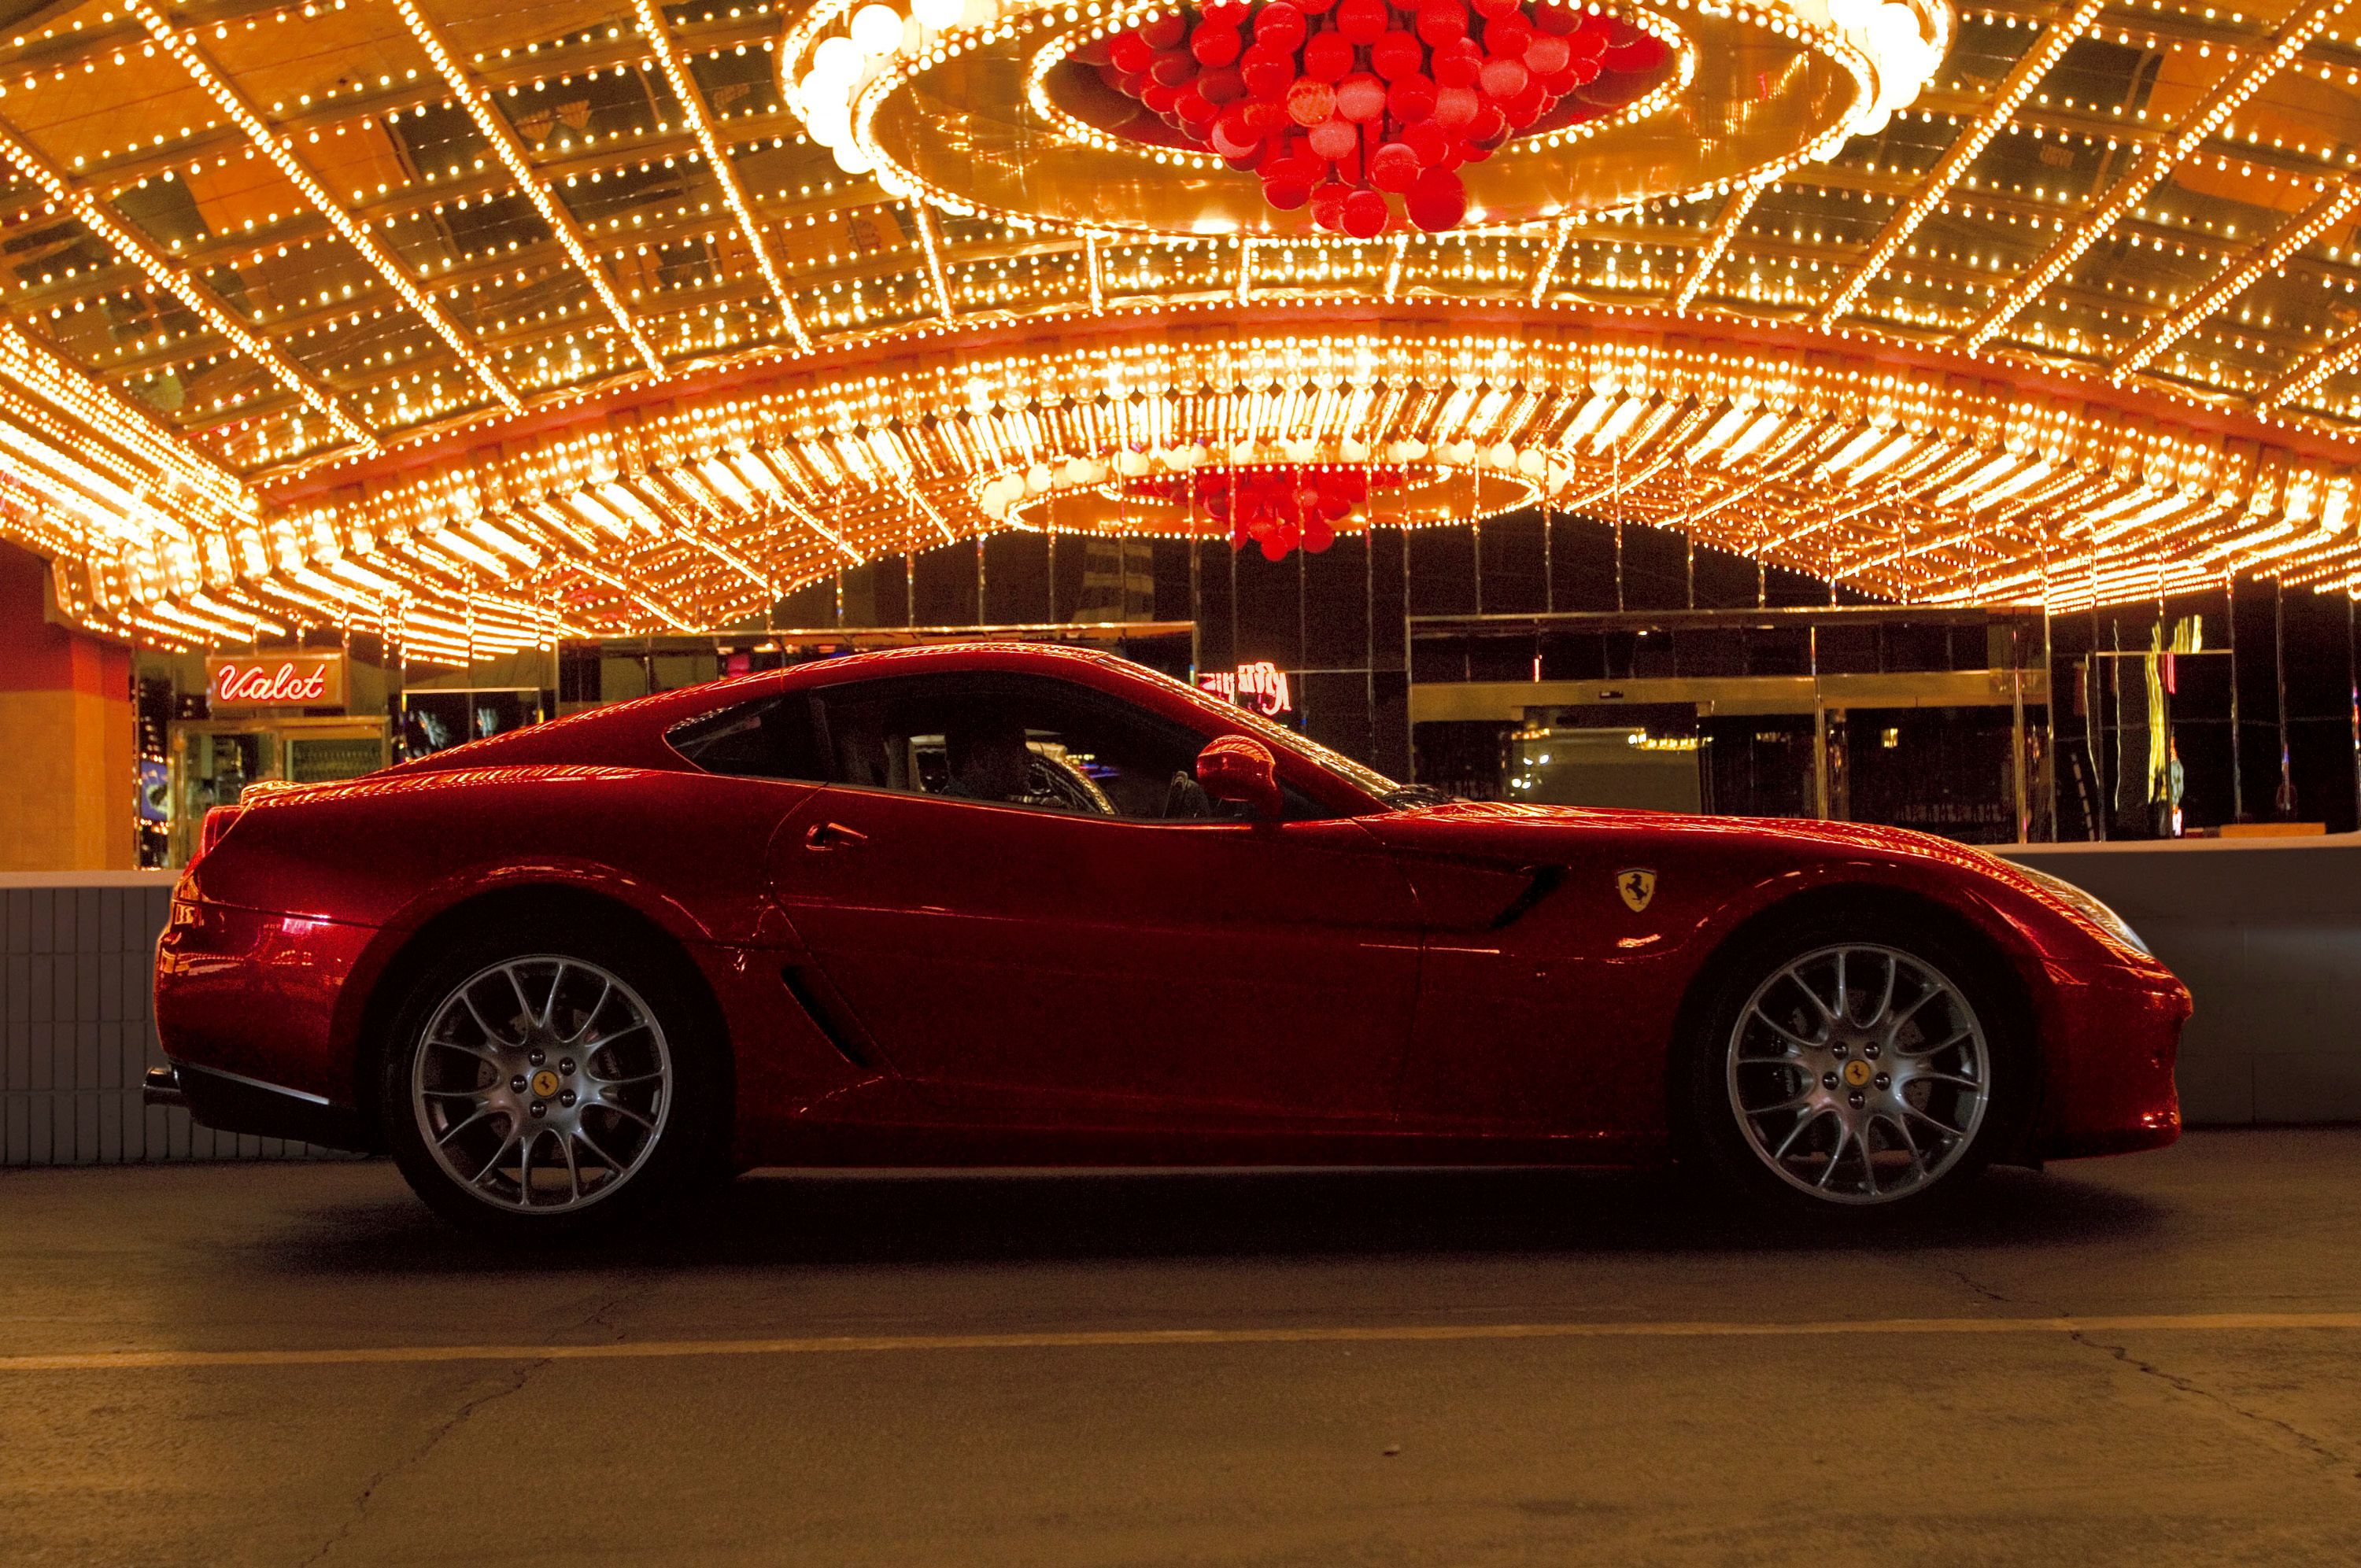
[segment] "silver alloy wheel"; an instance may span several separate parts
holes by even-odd
[[[576,1211],[609,1196],[643,1167],[663,1135],[672,1100],[672,1060],[663,1028],[643,999],[620,977],[580,959],[554,954],[515,958],[484,968],[454,989],[432,1014],[411,1070],[412,1107],[420,1132],[440,1167],[460,1189],[500,1209],[542,1214]]]
[[[1732,1029],[1727,1047],[1726,1079],[1730,1102],[1751,1148],[1780,1179],[1819,1200],[1856,1206],[1894,1201],[1928,1187],[1958,1163],[1973,1142],[1991,1102],[1991,1053],[1981,1023],[1958,986],[1927,961],[1896,948],[1867,943],[1814,949],[1788,962],[1755,989]]]

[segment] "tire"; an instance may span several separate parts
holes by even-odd
[[[473,935],[454,941],[412,984],[393,1018],[378,1091],[385,1143],[414,1192],[446,1220],[508,1238],[552,1239],[622,1230],[730,1173],[730,1058],[711,1011],[681,971],[686,962],[628,928],[581,921],[537,925],[530,935]]]
[[[1852,1228],[1948,1207],[1994,1157],[2018,1141],[2037,1098],[2037,1060],[2014,986],[1996,963],[1920,915],[1883,906],[1802,913],[1747,938],[1715,962],[1713,981],[1675,1057],[1675,1124],[1686,1161],[1762,1212],[1821,1227]]]

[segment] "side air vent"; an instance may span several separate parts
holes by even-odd
[[[804,966],[787,965],[779,971],[783,984],[817,1029],[845,1059],[859,1068],[874,1069],[877,1057],[864,1031],[840,996],[820,973]]]
[[[1567,874],[1566,868],[1561,865],[1546,864],[1524,869],[1529,880],[1528,885],[1498,912],[1490,924],[1494,930],[1505,929],[1522,917],[1565,882]]]

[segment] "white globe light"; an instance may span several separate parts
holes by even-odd
[[[849,38],[832,37],[820,42],[814,49],[810,75],[823,81],[847,90],[856,79],[863,62],[861,48]]]
[[[832,148],[846,146],[851,143],[850,110],[840,98],[824,98],[807,104],[806,124],[812,139],[823,146]]]
[[[858,175],[871,172],[875,167],[874,162],[856,145],[848,142],[832,148],[833,157],[840,169],[846,173]]]
[[[962,10],[961,0],[912,0],[912,13],[916,19],[926,27],[936,29],[948,28],[959,20]]]
[[[1340,444],[1339,454],[1341,460],[1348,464],[1364,464],[1371,457],[1371,448],[1367,443],[1357,438],[1348,438]]]
[[[873,1],[853,13],[850,27],[851,40],[864,55],[873,60],[883,59],[897,49],[902,37],[902,17],[892,6]]]
[[[1119,471],[1126,477],[1137,477],[1146,476],[1150,470],[1150,459],[1146,453],[1126,448],[1118,454],[1116,461]]]

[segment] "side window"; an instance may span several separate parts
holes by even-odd
[[[824,782],[829,775],[812,732],[809,697],[798,691],[763,698],[686,722],[666,734],[667,743],[704,772],[739,776]]]
[[[822,690],[817,699],[833,780],[840,784],[1076,814],[1155,821],[1224,820],[1242,815],[1242,808],[1210,800],[1194,781],[1194,761],[1205,737],[1086,687],[1040,676],[966,674],[866,682]],[[1290,795],[1290,817],[1322,815],[1312,802]]]

